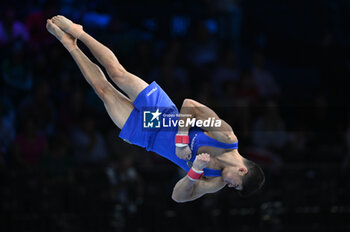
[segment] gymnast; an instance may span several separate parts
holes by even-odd
[[[84,31],[82,26],[74,23],[63,16],[59,15],[47,20],[46,29],[59,40],[72,56],[86,80],[91,86],[102,101],[111,119],[121,130],[119,137],[125,141],[145,148],[149,151],[153,151],[173,162],[186,171],[187,175],[178,181],[174,187],[172,195],[172,199],[177,202],[186,202],[194,200],[208,193],[215,193],[226,186],[236,189],[240,195],[247,196],[251,195],[261,188],[265,181],[264,173],[258,165],[242,157],[238,151],[238,141],[231,127],[224,120],[220,119],[214,111],[193,99],[184,99],[180,112],[168,96],[156,82],[148,83],[124,69],[112,51]],[[127,96],[118,91],[106,78],[102,70],[81,51],[77,45],[77,39],[87,46],[98,61],[106,70],[110,78]],[[171,120],[170,126],[161,125],[166,116],[172,117],[163,122]]]

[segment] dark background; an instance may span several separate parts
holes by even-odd
[[[350,63],[349,50],[350,0],[309,0],[301,1],[259,0],[151,1],[62,0],[56,1],[1,1],[0,6],[0,187],[0,231],[239,231],[350,231],[349,164],[350,130],[348,119]],[[230,123],[240,141],[240,154],[261,164],[266,174],[266,184],[259,194],[249,198],[240,198],[235,191],[226,188],[217,193],[207,195],[193,202],[178,204],[171,200],[172,187],[185,174],[170,162],[157,155],[123,142],[118,137],[119,130],[108,117],[102,103],[88,85],[67,51],[45,28],[46,19],[57,14],[62,14],[83,25],[86,31],[113,50],[125,68],[149,82],[156,80],[180,108],[184,98],[192,98],[216,110],[220,117]],[[79,44],[88,55],[93,57],[83,45]]]

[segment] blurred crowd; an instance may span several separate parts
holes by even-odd
[[[330,231],[345,231],[350,228],[350,224],[343,219],[350,214],[350,204],[345,195],[350,189],[348,181],[350,156],[350,130],[347,113],[350,66],[349,47],[350,35],[348,31],[350,5],[349,1],[311,1],[302,4],[231,0],[178,1],[123,2],[63,0],[55,2],[26,0],[16,5],[4,2],[0,3],[0,194],[2,201],[0,209],[2,231],[115,231],[158,231],[165,227],[170,231],[198,229],[191,221],[198,210],[197,218],[206,219],[200,229],[206,232],[215,227],[219,231],[231,226],[244,231],[292,231],[306,229]],[[174,204],[170,198],[173,185],[185,174],[175,166],[157,155],[125,143],[118,138],[119,130],[109,118],[101,101],[87,83],[67,51],[45,28],[46,20],[57,14],[62,14],[83,25],[86,31],[113,51],[126,69],[150,83],[155,80],[167,93],[179,109],[184,98],[192,98],[214,109],[220,117],[230,124],[240,141],[240,154],[262,165],[267,175],[267,185],[255,199],[241,199],[228,189],[195,202],[191,206]],[[78,45],[97,63],[82,43]]]

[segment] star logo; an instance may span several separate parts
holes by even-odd
[[[161,126],[161,121],[160,117],[162,114],[159,110],[158,108],[156,111],[152,110],[147,110],[143,111],[143,128],[160,128]]]
[[[155,119],[159,120],[159,116],[163,113],[159,112],[159,109],[157,109],[156,112],[151,113],[153,116],[151,120],[151,122]]]

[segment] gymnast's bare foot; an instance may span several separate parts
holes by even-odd
[[[63,31],[49,19],[48,18],[46,26],[47,30],[59,40],[66,48],[69,52],[77,48],[77,40],[73,37],[67,33]]]
[[[78,39],[83,33],[84,33],[83,28],[81,25],[73,23],[72,21],[63,16],[59,15],[52,17],[52,22],[57,25],[60,29],[68,33],[73,36],[73,37]]]

